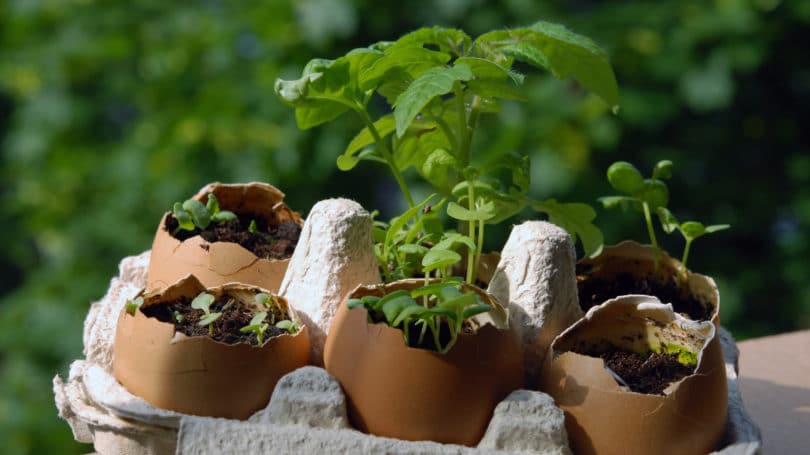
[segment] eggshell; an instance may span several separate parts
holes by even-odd
[[[261,346],[222,343],[205,336],[189,337],[175,331],[174,325],[145,316],[139,309],[133,316],[124,309],[119,316],[113,351],[113,376],[131,392],[157,407],[194,415],[244,419],[268,404],[277,381],[284,375],[309,363],[309,341],[306,327],[302,327],[295,335],[283,334],[269,339]],[[189,275],[163,291],[144,295],[142,308],[184,297],[195,298],[202,290],[217,296],[225,292],[271,292],[264,289],[237,283],[207,289],[193,276]],[[295,315],[281,296],[276,300],[286,307],[291,316]]]
[[[460,334],[457,343],[445,354],[405,346],[402,332],[383,323],[370,324],[365,308],[348,309],[345,302],[341,304],[333,321],[326,341],[324,357],[326,370],[338,379],[347,396],[349,419],[359,431],[406,440],[428,440],[472,446],[477,444],[483,435],[497,403],[513,391],[522,387],[523,367],[520,338],[508,325],[508,312],[491,296],[480,289],[464,285],[478,294],[496,309],[477,318],[479,326],[474,334]],[[403,280],[385,285],[359,286],[346,297],[357,298],[366,295],[381,295],[400,289],[412,289],[423,284],[424,280]]]
[[[181,241],[173,237],[164,227],[170,212],[166,212],[160,222],[153,243],[147,277],[147,290],[151,291],[167,287],[189,273],[197,277],[205,287],[214,287],[230,282],[239,282],[255,285],[277,293],[290,259],[262,259],[236,243],[228,242],[208,242],[198,235]],[[298,213],[293,211],[283,202],[284,194],[272,185],[254,182],[245,184],[233,184],[211,183],[202,188],[193,198],[207,203],[207,195],[212,192],[217,198],[221,209],[241,214],[251,214],[269,224],[293,221],[302,226],[303,221]]]
[[[632,295],[613,299],[590,309],[586,315],[556,338],[549,349],[541,381],[541,390],[551,395],[565,413],[569,442],[575,454],[666,454],[707,453],[717,449],[723,435],[727,413],[727,387],[723,358],[714,324],[708,321],[693,321],[673,312],[671,305],[660,303],[655,297]],[[695,373],[668,386],[663,395],[650,395],[633,392],[620,385],[605,366],[602,359],[575,353],[572,349],[606,341],[619,347],[637,351],[662,343],[674,343],[699,353]]]

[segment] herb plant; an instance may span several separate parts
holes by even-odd
[[[680,232],[684,238],[685,244],[681,261],[681,278],[685,281],[687,273],[687,262],[689,255],[691,245],[694,240],[706,234],[709,234],[730,228],[730,224],[711,225],[707,226],[697,221],[687,221],[680,224],[676,217],[667,209],[663,207],[659,207],[657,211],[663,229],[668,235],[676,230]]]
[[[651,178],[645,180],[638,169],[630,163],[622,161],[614,163],[608,168],[607,175],[610,185],[627,196],[610,196],[599,198],[600,202],[607,208],[619,206],[623,208],[631,207],[643,213],[652,245],[655,251],[655,266],[657,270],[660,253],[660,249],[656,239],[652,218],[652,213],[657,214],[663,230],[668,234],[678,230],[685,239],[685,245],[681,261],[681,278],[685,280],[687,270],[686,266],[692,242],[700,236],[728,229],[731,225],[725,224],[706,226],[696,221],[688,221],[681,224],[667,207],[669,200],[669,191],[662,179],[668,179],[672,177],[672,162],[668,160],[662,160],[657,163],[653,169]]]
[[[275,326],[280,329],[286,331],[290,334],[294,335],[300,330],[300,326],[298,322],[294,320],[284,320],[276,322]]]
[[[292,334],[297,333],[300,329],[298,322],[291,320],[283,320],[276,322],[274,313],[271,311],[260,311],[256,313],[247,326],[240,328],[240,332],[244,333],[251,332],[256,334],[259,346],[263,344],[265,333],[272,323],[278,328]],[[272,296],[265,293],[259,293],[254,296],[255,301],[260,305],[270,310],[277,303]]]
[[[436,27],[419,29],[392,42],[380,42],[351,51],[335,60],[313,59],[304,68],[299,80],[276,80],[275,91],[282,100],[294,108],[298,128],[307,129],[332,121],[347,111],[355,113],[364,126],[337,159],[337,167],[348,172],[362,160],[386,164],[408,204],[408,209],[389,223],[375,222],[375,251],[385,282],[419,275],[443,279],[431,292],[394,293],[380,298],[351,301],[350,306],[365,306],[372,312],[381,312],[390,326],[403,328],[407,342],[409,324],[421,324],[421,340],[430,329],[438,350],[443,353],[453,345],[464,318],[491,309],[471,293],[462,295],[451,277],[453,266],[464,259],[462,255],[466,249],[466,281],[474,285],[483,247],[486,224],[497,224],[528,207],[543,213],[581,242],[587,255],[599,254],[603,240],[602,233],[592,222],[597,213],[587,204],[535,200],[529,196],[530,164],[527,156],[505,155],[496,166],[476,162],[472,147],[481,116],[498,112],[502,101],[524,99],[518,88],[525,78],[514,67],[516,63],[547,70],[560,80],[570,75],[617,110],[619,90],[606,53],[589,39],[556,24],[538,22],[530,26],[486,33],[474,39],[461,30]],[[441,199],[434,195],[417,204],[402,174],[413,167],[434,189]],[[444,230],[437,211],[442,206],[463,232]],[[441,318],[446,318],[453,340],[445,346],[440,346],[438,336]],[[387,107],[380,116],[372,113],[373,99],[384,101]]]
[[[372,320],[382,319],[391,327],[402,329],[407,346],[420,346],[424,341],[425,336],[429,331],[436,350],[441,353],[447,353],[456,342],[459,334],[461,333],[464,321],[478,314],[492,310],[490,306],[484,303],[478,295],[472,292],[464,293],[460,291],[461,280],[456,278],[422,286],[411,291],[399,290],[387,294],[382,297],[366,296],[359,299],[351,299],[346,303],[351,308],[363,307],[367,309]],[[449,332],[449,340],[443,346],[439,335],[443,324]],[[418,340],[410,340],[409,327],[419,328]]]
[[[173,216],[178,222],[178,226],[171,234],[175,235],[182,230],[193,231],[196,229],[205,230],[212,222],[215,223],[237,219],[236,215],[230,211],[220,209],[217,199],[213,193],[209,193],[207,201],[205,205],[195,199],[188,199],[182,203],[176,202],[173,206]]]
[[[258,341],[258,345],[262,345],[264,340],[264,335],[266,331],[269,327],[269,324],[264,322],[268,316],[268,312],[264,311],[261,311],[256,313],[249,323],[249,325],[241,328],[240,332],[244,333],[251,332],[255,333]]]
[[[213,323],[221,316],[222,312],[210,312],[210,306],[214,303],[215,299],[213,295],[203,292],[202,292],[191,302],[191,307],[195,309],[201,310],[204,312],[204,316],[196,323],[200,326],[208,326],[209,330],[209,335],[213,335]]]
[[[473,141],[481,115],[498,112],[502,100],[523,100],[517,88],[525,78],[512,67],[516,62],[548,70],[557,78],[572,76],[616,109],[618,104],[618,89],[606,53],[589,39],[556,24],[537,22],[531,26],[485,33],[474,40],[461,30],[436,27],[419,29],[393,42],[378,42],[366,48],[355,49],[335,60],[313,59],[306,65],[299,80],[276,80],[276,94],[294,108],[298,127],[307,129],[333,120],[345,112],[354,112],[365,125],[336,161],[339,168],[348,171],[364,160],[383,163],[390,169],[411,209],[417,206],[402,173],[413,166],[440,194],[448,198],[447,214],[465,225],[473,246],[467,249],[467,280],[473,279],[480,256],[486,224],[498,223],[528,207],[547,214],[550,220],[568,230],[575,240],[579,238],[587,255],[599,254],[603,234],[592,224],[596,212],[586,204],[564,204],[554,200],[538,201],[529,197],[529,157],[509,156],[498,166],[482,167],[474,161]],[[385,100],[392,111],[375,118],[368,107],[375,94]],[[509,174],[505,182],[499,175]]]

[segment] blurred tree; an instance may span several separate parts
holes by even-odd
[[[810,326],[810,235],[810,140],[799,119],[809,118],[810,64],[798,43],[808,41],[810,1],[746,0],[628,2],[403,0],[384,8],[368,0],[320,0],[245,2],[202,0],[189,5],[156,1],[7,0],[0,4],[0,235],[8,241],[0,253],[0,431],[5,454],[87,452],[88,448],[74,443],[66,424],[57,419],[50,390],[51,378],[81,354],[81,326],[89,302],[100,297],[120,258],[149,248],[155,224],[171,202],[188,196],[208,181],[266,180],[286,191],[291,205],[304,212],[321,197],[349,196],[390,216],[401,203],[395,186],[366,162],[350,175],[338,173],[333,162],[359,125],[348,117],[328,127],[298,132],[291,114],[272,94],[275,77],[294,78],[309,58],[341,55],[351,48],[394,37],[423,25],[460,26],[472,34],[542,19],[561,22],[593,38],[610,51],[622,92],[622,109],[618,116],[608,114],[604,105],[571,83],[532,74],[527,80],[529,103],[504,105],[498,126],[475,138],[483,160],[497,160],[504,152],[530,153],[535,196],[591,202],[610,191],[603,173],[611,161],[625,159],[647,168],[663,157],[675,161],[672,208],[679,218],[733,224],[732,230],[696,243],[692,268],[717,277],[723,296],[723,322],[740,338]],[[600,210],[599,222],[609,242],[646,236],[634,216]],[[505,226],[488,247],[497,249],[509,233]],[[679,252],[681,245],[673,236],[664,245]]]

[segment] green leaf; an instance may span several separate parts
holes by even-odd
[[[499,51],[536,67],[548,69],[555,78],[561,79],[570,76],[600,97],[617,113],[619,102],[618,86],[606,52],[585,36],[579,35],[561,25],[540,21],[528,27],[486,33],[476,40],[476,44]]]
[[[455,185],[458,179],[458,173],[460,164],[456,158],[445,149],[439,148],[429,153],[421,167],[421,175],[436,188],[445,193],[449,192],[451,188]]]
[[[398,137],[402,137],[418,113],[435,97],[446,94],[453,90],[454,82],[471,80],[473,76],[469,66],[462,64],[450,67],[431,68],[413,81],[403,93],[398,96],[394,104],[394,114],[396,121],[396,132]]]
[[[125,305],[126,309],[126,312],[135,317],[136,312],[144,302],[144,297],[140,296],[131,301],[127,301]]]
[[[411,291],[411,297],[416,298],[426,295],[438,295],[443,288],[448,287],[454,287],[462,282],[459,277],[451,277],[444,279],[440,282],[422,286]]]
[[[221,210],[214,214],[211,218],[212,221],[217,223],[227,221],[232,221],[237,219],[236,214],[230,211],[225,210]]]
[[[439,242],[435,244],[433,248],[438,249],[442,249],[446,250],[451,249],[458,243],[462,244],[466,246],[471,250],[475,250],[476,246],[473,240],[468,236],[455,232],[450,232],[445,234]]]
[[[444,317],[453,321],[457,321],[458,317],[457,313],[451,309],[437,306],[427,309],[423,314],[426,316],[433,316]]]
[[[612,164],[607,171],[607,177],[611,186],[618,191],[628,194],[634,194],[640,191],[644,188],[644,180],[642,175],[638,169],[629,162],[620,161]]]
[[[653,172],[652,179],[670,179],[672,176],[672,169],[673,165],[672,161],[668,160],[663,160],[656,163]]]
[[[254,296],[254,300],[260,305],[261,305],[269,307],[271,304],[271,297],[269,294],[265,293],[259,293]]]
[[[423,272],[428,273],[434,270],[454,264],[461,261],[461,256],[456,252],[449,250],[445,250],[431,249],[422,259]]]
[[[658,214],[659,220],[663,230],[668,234],[672,233],[675,229],[680,229],[680,224],[673,214],[669,210],[664,207],[657,207],[656,213]]]
[[[400,253],[410,254],[414,254],[422,256],[428,252],[428,248],[424,246],[415,244],[404,244],[397,247],[397,251]]]
[[[603,207],[609,209],[617,207],[624,209],[632,208],[638,210],[642,210],[639,200],[635,198],[626,196],[606,196],[598,198],[598,202],[602,203]]]
[[[195,230],[195,226],[190,214],[182,208],[182,204],[178,202],[173,205],[173,216],[178,222],[179,227],[184,230],[191,231]]]
[[[404,71],[411,79],[415,79],[430,68],[443,66],[450,60],[451,56],[444,52],[439,52],[416,46],[395,46],[386,49],[384,56],[375,61],[370,67],[360,73],[359,82],[361,89],[365,91],[375,88],[393,69]]]
[[[728,229],[731,227],[729,224],[721,224],[719,225],[714,225],[706,226],[705,229],[705,233],[708,233],[707,234],[716,232]]]
[[[252,219],[248,227],[248,232],[252,234],[255,234],[258,230],[257,224],[255,219]]]
[[[503,80],[509,78],[513,83],[518,85],[523,83],[525,77],[519,73],[513,71],[493,61],[478,57],[460,57],[453,63],[458,64],[466,64],[471,70],[476,80],[487,79]]]
[[[444,303],[454,300],[461,297],[463,295],[459,288],[454,286],[445,286],[441,288],[439,293],[440,301]]]
[[[669,193],[666,184],[660,180],[645,179],[642,190],[637,193],[636,197],[647,203],[654,212],[659,207],[666,207],[669,199]]]
[[[598,256],[601,252],[604,240],[602,232],[592,222],[597,214],[591,206],[581,203],[559,203],[552,198],[543,202],[532,202],[532,207],[537,210],[548,214],[550,222],[564,228],[575,241],[579,239],[587,256],[592,257]]]
[[[457,55],[463,55],[471,46],[471,38],[463,31],[459,29],[446,28],[436,26],[428,28],[428,27],[418,29],[403,36],[396,41],[391,47],[406,47],[430,45],[437,46],[441,51],[453,53]]]
[[[389,227],[386,233],[384,244],[388,249],[393,243],[394,238],[410,220],[417,216],[417,215],[436,195],[432,194],[423,201],[415,206],[407,210],[401,215],[392,219]]]
[[[220,209],[217,199],[213,193],[209,193],[207,203],[206,208],[210,215],[215,215]]]
[[[258,325],[264,322],[265,318],[266,318],[268,313],[265,311],[261,311],[257,313],[256,313],[250,322],[250,325]]]
[[[421,313],[428,309],[417,304],[414,305],[410,305],[402,309],[390,325],[392,327],[398,327],[402,322],[407,320],[416,314]]]
[[[221,315],[221,313],[208,313],[202,318],[198,321],[197,325],[200,326],[206,326],[211,324],[217,320]]]
[[[381,302],[381,307],[383,314],[384,314],[389,325],[392,325],[393,322],[403,309],[404,310],[407,306],[418,305],[414,299],[410,295],[408,291],[401,290],[384,296]]]
[[[703,224],[699,222],[695,221],[688,221],[680,224],[680,229],[682,233],[687,240],[693,240],[705,234],[705,228]]]
[[[449,216],[455,219],[463,221],[486,221],[492,219],[495,215],[495,207],[493,202],[489,201],[482,206],[473,211],[470,210],[454,202],[448,203],[447,212]]]
[[[213,295],[203,292],[202,292],[192,301],[191,306],[192,308],[204,311],[205,313],[209,312],[210,305],[214,303],[215,299]]]
[[[353,139],[349,144],[343,154],[337,158],[337,167],[343,171],[348,171],[354,168],[360,160],[356,155],[359,151],[375,142],[372,133],[368,128],[363,128]],[[388,114],[374,122],[374,126],[383,140],[395,130],[395,121],[393,115]]]
[[[211,224],[211,218],[205,206],[200,202],[194,199],[190,199],[183,202],[182,208],[190,214],[195,225],[201,229],[205,229]]]
[[[354,298],[352,299],[348,299],[346,303],[347,307],[350,309],[365,307],[365,305],[362,300]]]
[[[284,320],[276,322],[275,326],[280,329],[284,330],[291,334],[295,334],[299,328],[297,322],[290,320]]]

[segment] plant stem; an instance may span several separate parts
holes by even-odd
[[[477,279],[477,270],[480,263],[483,247],[484,232],[485,226],[485,221],[479,221],[478,243],[476,243],[477,249],[476,251],[474,275]]]
[[[476,266],[475,255],[476,250],[468,247],[467,267],[466,280],[469,284],[474,284],[475,270]],[[472,182],[468,181],[468,208],[472,213],[475,209],[474,187]],[[476,238],[475,225],[475,220],[470,220],[469,223],[468,233],[474,244],[478,247],[478,242]]]
[[[414,201],[411,195],[408,187],[397,167],[392,154],[387,145],[383,140],[380,135],[364,106],[358,105],[354,110],[359,114],[371,133],[377,146],[392,172],[410,208],[414,207]]]
[[[693,239],[686,239],[686,244],[685,244],[683,256],[681,262],[681,276],[683,281],[685,281],[687,277],[687,268],[686,266],[690,250],[690,247]]]
[[[650,213],[650,209],[647,202],[642,202],[644,214],[651,242],[654,249],[654,268],[657,273],[659,260],[660,252],[657,242]]]

